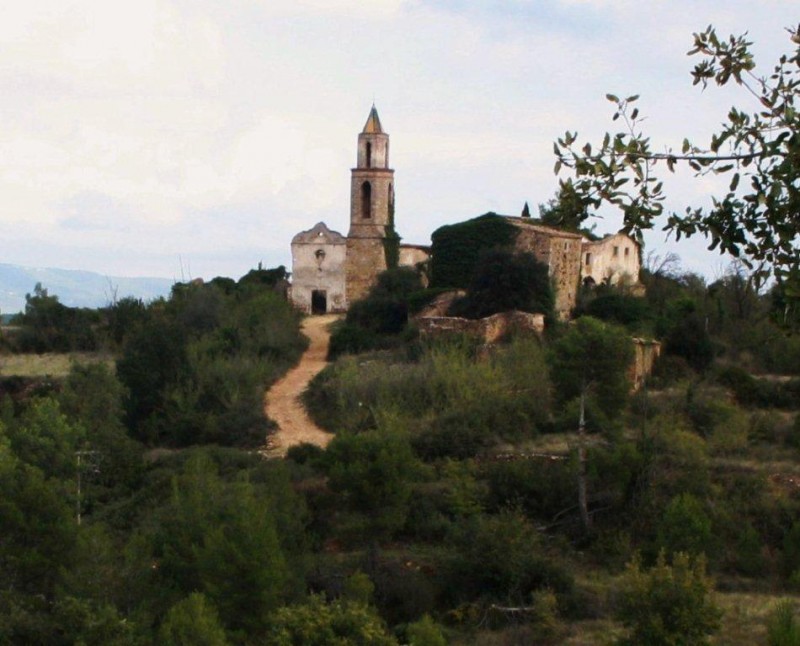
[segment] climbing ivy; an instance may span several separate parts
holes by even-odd
[[[518,229],[501,216],[491,212],[461,223],[440,227],[432,235],[431,287],[467,288],[482,251],[490,249],[509,247],[514,243]]]
[[[390,224],[385,227],[385,233],[383,241],[386,264],[387,269],[393,269],[398,267],[399,261],[400,241],[401,239],[395,230],[393,225]]]

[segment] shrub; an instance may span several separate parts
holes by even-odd
[[[709,551],[712,539],[712,526],[711,521],[699,500],[690,494],[678,494],[669,504],[664,511],[658,531],[658,542],[661,549],[669,553],[684,552],[694,557]]]
[[[531,517],[548,521],[552,521],[560,512],[574,504],[576,493],[574,465],[566,460],[551,460],[544,458],[536,460],[524,460],[489,463],[484,470],[489,489],[487,504],[489,510],[499,510],[505,508],[520,509]]]
[[[547,265],[538,262],[531,253],[513,253],[499,249],[492,249],[482,253],[475,267],[467,289],[467,297],[455,303],[450,314],[470,318],[482,318],[496,313],[514,310],[529,312],[542,313],[552,317],[554,298]]]
[[[482,598],[514,604],[525,604],[533,591],[548,588],[557,593],[571,593],[574,585],[571,576],[543,552],[538,533],[527,519],[515,512],[504,511],[496,515],[488,516],[477,516],[460,525],[454,540],[454,546],[457,551],[451,563],[448,588],[457,600],[472,600]]]
[[[670,329],[665,340],[665,353],[684,358],[693,369],[699,372],[704,372],[711,364],[714,358],[714,347],[701,317],[696,313],[689,313]]]
[[[220,623],[216,610],[202,593],[193,593],[173,606],[168,613],[159,631],[159,643],[169,646],[182,646],[189,644],[200,646],[224,646],[228,644],[224,630]]]
[[[396,334],[403,330],[408,320],[407,306],[399,300],[390,296],[371,296],[367,298],[356,302],[351,305],[346,318],[348,324],[375,334]]]
[[[580,313],[602,320],[628,326],[643,322],[648,318],[649,314],[647,302],[645,298],[619,293],[610,293],[596,296],[582,308]]]
[[[292,646],[296,644],[312,645],[345,644],[356,646],[396,646],[397,642],[387,633],[384,623],[374,610],[366,605],[339,599],[327,604],[321,595],[312,595],[305,604],[280,608],[271,618],[272,630],[264,643],[270,646]]]
[[[428,614],[424,614],[422,618],[409,625],[406,630],[409,646],[447,646],[447,641],[442,630]]]
[[[767,622],[767,633],[769,646],[800,646],[800,624],[797,623],[795,605],[791,600],[786,599],[777,603],[770,613]]]
[[[687,646],[700,646],[708,643],[707,637],[719,629],[721,612],[711,598],[712,584],[706,574],[704,558],[691,559],[687,554],[679,553],[674,556],[672,565],[668,565],[662,551],[654,567],[649,570],[643,570],[637,557],[630,563],[622,582],[617,616],[630,632],[629,636],[618,641],[622,645],[672,646],[676,644]]]

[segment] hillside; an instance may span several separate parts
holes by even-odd
[[[32,268],[9,264],[0,263],[0,313],[15,313],[23,310],[25,305],[25,295],[32,292],[36,283],[40,283],[52,294],[58,296],[60,302],[71,307],[84,307],[97,308],[109,304],[113,299],[131,296],[147,301],[167,295],[175,281],[171,279],[144,277],[124,277],[108,276],[88,271],[70,270],[54,268]]]

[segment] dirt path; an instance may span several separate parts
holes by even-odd
[[[309,417],[301,401],[300,397],[310,381],[325,367],[330,335],[327,328],[338,317],[334,315],[308,317],[304,319],[301,329],[310,341],[309,346],[297,365],[270,388],[265,397],[265,413],[278,424],[278,429],[268,437],[265,453],[271,457],[283,457],[291,446],[306,442],[325,447],[333,436],[319,428]]]

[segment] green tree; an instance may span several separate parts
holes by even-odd
[[[92,471],[91,486],[87,491],[88,498],[106,498],[119,488],[132,487],[143,472],[142,447],[128,436],[124,424],[124,406],[125,390],[112,370],[102,363],[82,364],[75,363],[71,368],[58,399],[61,409],[69,421],[85,429],[85,442],[82,447],[92,452]]]
[[[650,570],[644,570],[637,557],[630,563],[622,580],[617,616],[630,632],[629,636],[618,641],[621,645],[676,646],[700,646],[708,643],[708,636],[717,631],[720,623],[721,612],[712,599],[712,584],[705,571],[705,561],[703,557],[692,559],[684,553],[676,553],[670,566],[662,551],[655,564]]]
[[[83,447],[87,431],[80,425],[71,422],[61,410],[57,400],[49,397],[34,400],[19,418],[9,426],[7,432],[13,451],[20,460],[39,469],[48,476],[63,480],[72,479],[76,473],[76,450]]]
[[[347,505],[353,510],[366,516],[375,538],[391,536],[404,525],[408,513],[413,481],[419,467],[408,440],[403,432],[395,429],[368,431],[360,434],[342,433],[336,435],[327,449],[331,489],[343,495]]]
[[[65,498],[61,483],[45,477],[41,470],[24,462],[14,455],[0,427],[0,489],[3,493],[0,503],[0,579],[4,582],[0,594],[0,643],[17,644],[53,643],[55,629],[51,612],[62,570],[72,565],[76,536],[76,526],[70,501]]]
[[[662,164],[671,172],[677,164],[687,164],[699,175],[711,173],[730,177],[727,193],[714,198],[710,209],[688,207],[685,214],[672,213],[663,228],[675,233],[677,238],[701,233],[710,238],[711,246],[738,257],[750,266],[757,266],[763,275],[772,270],[780,280],[795,278],[800,272],[800,188],[796,182],[800,168],[800,112],[796,104],[800,91],[800,29],[788,29],[794,50],[780,57],[770,76],[754,74],[755,64],[746,35],[720,39],[711,26],[694,36],[694,44],[689,54],[703,57],[691,72],[695,83],[706,87],[711,80],[721,87],[733,82],[755,98],[760,106],[752,113],[732,107],[719,133],[713,134],[707,147],[697,147],[685,139],[679,151],[656,152],[641,128],[642,118],[634,104],[639,96],[622,99],[610,94],[606,96],[616,107],[614,120],[621,118],[625,126],[624,131],[613,135],[607,132],[600,145],[578,144],[577,133],[568,132],[555,143],[556,173],[564,166],[574,171],[576,192],[594,209],[606,201],[622,209],[626,229],[638,233],[653,226],[654,220],[663,214],[664,188],[655,171]]]
[[[587,199],[579,193],[570,179],[559,182],[559,189],[554,199],[549,200],[546,204],[539,204],[539,218],[543,224],[574,232],[582,232],[582,228],[589,215]]]
[[[584,392],[588,393],[600,409],[607,415],[612,418],[620,412],[626,403],[630,388],[628,373],[633,357],[633,346],[630,338],[624,329],[589,317],[580,317],[553,346],[551,356],[551,377],[561,402],[565,402],[580,396]]]
[[[171,607],[159,630],[159,643],[165,646],[224,646],[228,643],[224,629],[220,623],[216,610],[202,593],[193,593]]]
[[[257,633],[263,629],[268,614],[278,606],[287,592],[290,574],[277,532],[275,519],[268,496],[259,496],[253,484],[245,480],[227,483],[219,476],[216,466],[206,452],[197,452],[187,461],[181,474],[174,480],[171,499],[161,513],[156,543],[159,575],[164,582],[186,593],[201,591],[214,603],[225,626],[231,629]]]
[[[99,321],[98,312],[86,309],[70,308],[60,303],[57,296],[48,294],[48,290],[37,283],[32,294],[26,294],[26,304],[24,313],[15,318],[15,323],[21,327],[16,343],[22,352],[65,352],[77,350],[84,351],[95,350],[96,342],[93,325]]]

